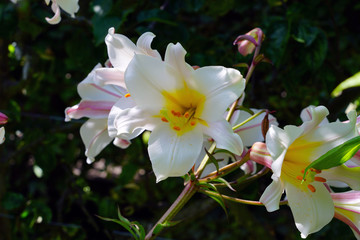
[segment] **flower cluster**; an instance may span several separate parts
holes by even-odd
[[[85,117],[89,118],[79,130],[86,149],[85,153],[89,163],[111,142],[122,148],[129,146],[131,140],[142,134],[145,130],[151,132],[148,143],[148,153],[157,182],[173,177],[183,176],[189,173],[195,177],[200,185],[208,186],[209,182],[224,175],[240,166],[245,176],[258,175],[268,169],[272,171],[272,182],[266,189],[258,201],[270,212],[278,210],[283,195],[294,216],[295,223],[303,238],[321,229],[335,217],[348,224],[359,240],[360,176],[360,152],[345,163],[324,169],[311,168],[307,171],[309,165],[331,150],[359,136],[360,119],[353,110],[348,115],[348,121],[329,122],[326,117],[330,112],[323,106],[309,106],[301,112],[302,125],[298,126],[289,125],[280,129],[274,116],[263,110],[243,108],[245,85],[255,66],[262,61],[269,61],[264,57],[256,58],[264,38],[261,29],[255,29],[244,35],[239,36],[234,43],[242,55],[247,55],[255,51],[255,56],[245,80],[238,70],[221,66],[192,67],[185,61],[186,51],[180,43],[168,44],[163,58],[151,45],[155,35],[149,32],[140,36],[136,44],[123,35],[115,33],[114,28],[110,28],[105,39],[109,59],[103,68],[99,63],[78,86],[78,92],[81,98],[80,103],[65,110],[66,121]],[[351,188],[351,191],[337,193],[333,191],[333,186]],[[264,165],[262,172],[257,172],[256,163]],[[218,193],[202,189],[204,193],[214,196]],[[221,181],[231,188],[230,184],[221,177]],[[209,165],[209,158],[214,163]]]

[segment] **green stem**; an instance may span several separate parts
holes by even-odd
[[[185,187],[181,193],[171,206],[159,220],[148,233],[145,238],[145,240],[146,240],[156,239],[154,238],[161,232],[153,233],[155,229],[158,224],[163,224],[167,222],[172,220],[172,219],[184,206],[198,190],[199,188],[195,182],[190,181]]]
[[[206,154],[201,162],[201,163],[196,172],[195,175],[198,176],[199,179],[201,175],[206,166],[207,162],[208,162],[209,158],[208,154]],[[216,147],[216,143],[214,141],[208,151],[211,155],[213,153]]]
[[[253,115],[244,121],[237,125],[232,128],[233,130],[237,130],[235,129],[239,128],[249,122],[263,113],[267,111],[266,110],[262,110],[257,113]]]
[[[264,206],[264,204],[258,201],[247,200],[234,197],[229,197],[231,196],[223,195],[212,191],[206,190],[202,190],[202,189],[198,191],[207,195],[218,197],[220,197],[227,200],[238,203],[250,205],[260,206]],[[279,205],[285,205],[289,202],[286,200],[282,200],[284,201],[280,201]]]

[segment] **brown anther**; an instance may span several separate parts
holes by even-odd
[[[173,129],[177,131],[180,131],[180,127],[176,126],[174,126]]]
[[[325,178],[321,177],[314,177],[314,181],[322,182],[326,182],[327,180]]]
[[[318,174],[322,172],[321,170],[315,169],[313,170]]]
[[[314,186],[310,184],[307,185],[307,186],[310,191],[314,193],[316,190]]]
[[[169,122],[168,121],[164,116],[163,118],[162,116],[161,121],[165,122]]]

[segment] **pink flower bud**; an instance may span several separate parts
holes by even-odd
[[[264,35],[261,29],[260,28],[256,28],[243,35],[241,35],[237,37],[233,44],[235,45],[236,43],[238,46],[238,50],[241,55],[246,56],[254,51],[256,46],[258,46],[259,40],[259,36],[261,36],[261,42],[264,38]]]
[[[0,124],[6,124],[8,120],[8,117],[4,114],[0,112]]]

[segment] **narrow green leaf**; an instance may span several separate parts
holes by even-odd
[[[303,179],[305,179],[306,174],[310,168],[313,168],[319,170],[327,169],[338,166],[344,163],[353,157],[355,154],[360,148],[360,136],[357,136],[334,148],[329,151],[310,164],[306,167],[304,172]]]
[[[360,72],[359,72],[354,75],[340,83],[333,91],[331,94],[332,97],[336,97],[340,95],[341,95],[342,91],[349,88],[356,87],[360,87]]]
[[[235,192],[237,191],[232,187],[228,181],[224,179],[219,177],[219,178],[213,180],[213,181],[223,183],[231,190]]]
[[[108,221],[116,223],[122,226],[123,227],[134,236],[135,239],[138,239],[138,237],[134,231],[133,232],[132,227],[129,221],[129,224],[126,223],[121,221],[122,220],[108,218],[99,216],[98,215],[96,216],[105,221]]]
[[[209,159],[211,162],[212,163],[215,165],[217,172],[219,171],[219,166],[218,162],[214,156],[208,152],[206,148],[204,148],[207,155],[208,155]]]

